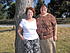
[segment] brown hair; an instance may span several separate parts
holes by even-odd
[[[48,8],[45,4],[41,5],[40,9],[41,8],[46,7],[48,10]]]
[[[31,7],[27,7],[26,10],[26,15],[28,10],[32,10],[33,14],[35,14],[35,9]]]

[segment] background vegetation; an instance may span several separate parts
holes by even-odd
[[[70,9],[69,11],[70,7],[69,9],[70,5],[70,1],[68,0],[51,0],[50,3],[47,4],[48,10],[48,12],[53,14],[57,19],[57,23],[60,24],[66,24],[70,23]],[[15,6],[16,8],[15,4],[17,3],[13,2],[17,0],[12,1],[14,0],[1,0],[0,3],[0,24],[8,24],[6,23],[10,24],[8,23],[13,24],[15,23],[14,19],[15,20],[14,16],[15,14]],[[36,0],[33,1],[36,2],[36,4],[34,7],[36,9],[36,13],[35,16],[36,16],[41,12],[39,10],[41,5],[44,4],[46,5],[44,1],[46,0],[38,0],[37,3]],[[62,14],[66,12],[69,12],[69,16],[62,19]],[[12,20],[11,21],[11,19],[12,19]]]
[[[0,19],[13,19],[15,14],[15,2],[12,0],[0,0]]]
[[[70,1],[68,0],[51,0],[50,3],[47,4],[48,9],[50,9],[47,11],[51,13],[58,18],[61,18],[63,13],[66,12],[70,12],[69,8],[70,10],[69,6],[70,8]],[[13,2],[17,0],[12,1],[14,0],[0,0],[0,19],[13,19],[15,14],[15,4],[17,3]],[[37,3],[36,0],[33,1],[36,2],[36,4],[34,7],[36,10],[36,14],[37,16],[40,12],[39,11],[40,6],[43,4],[45,4],[45,0],[38,0]],[[70,17],[70,16],[69,15],[69,17]]]

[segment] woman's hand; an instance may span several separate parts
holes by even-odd
[[[53,36],[53,40],[56,41],[57,40],[57,36]]]
[[[19,38],[22,40],[24,40],[24,37],[22,36]]]
[[[24,40],[24,38],[22,34],[21,35],[22,29],[19,25],[18,32],[18,34],[21,40]]]

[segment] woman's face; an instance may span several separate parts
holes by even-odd
[[[47,13],[47,9],[46,6],[44,6],[40,8],[41,15],[42,14],[46,14]]]
[[[29,9],[27,12],[27,15],[30,19],[33,15],[33,11]]]

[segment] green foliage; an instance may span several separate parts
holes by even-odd
[[[62,0],[58,2],[59,1],[53,0],[48,4],[48,12],[52,14],[56,17],[58,18],[61,17],[64,12],[70,12],[70,7],[69,9],[70,5],[70,1],[66,0],[68,1],[64,0]],[[36,15],[40,14],[40,8],[43,3],[44,5],[44,2],[40,0],[39,0],[36,7],[35,6],[36,11]]]
[[[48,4],[49,12],[51,13],[58,18],[62,16],[62,13],[66,12],[70,12],[70,7],[69,9],[70,5],[69,6],[70,2],[70,1],[66,0],[68,1],[64,0],[59,3],[58,1],[52,2]]]
[[[6,6],[2,4],[0,4],[0,19],[6,19],[8,17],[7,12]]]
[[[15,14],[15,3],[14,2],[10,2],[8,6],[6,5],[8,4],[0,4],[0,19],[13,19]]]
[[[3,16],[1,10],[0,13],[0,19],[3,19]]]
[[[36,8],[35,6],[36,16],[39,14],[40,14],[40,8],[42,4],[45,4],[41,1],[38,1]]]
[[[3,19],[3,14],[1,10],[3,5],[1,3],[0,6],[0,19]]]
[[[8,9],[8,17],[6,18],[10,19],[13,19],[15,14],[15,3],[13,1],[10,5],[10,7]]]

